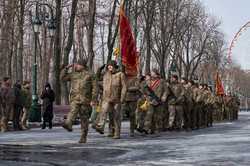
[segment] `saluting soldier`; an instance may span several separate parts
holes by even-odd
[[[69,114],[68,112],[67,118],[63,125],[64,128],[69,131],[72,131],[72,126],[73,122],[77,116],[79,113],[79,115],[81,122],[81,137],[79,141],[79,143],[86,143],[87,139],[89,120],[89,116],[92,108],[91,107],[91,103],[94,104],[96,103],[96,85],[95,80],[93,74],[88,71],[87,66],[87,61],[83,60],[79,60],[78,63],[70,65],[63,69],[62,73],[61,74],[61,79],[64,81],[70,81],[71,83],[70,98],[70,104],[71,108]],[[67,71],[71,68],[72,68],[72,72],[70,73]]]

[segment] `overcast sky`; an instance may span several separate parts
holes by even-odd
[[[222,22],[221,29],[224,33],[226,38],[227,43],[230,43],[234,36],[241,27],[242,26],[249,21],[250,21],[250,0],[201,0],[206,8],[208,13],[216,17]],[[233,49],[233,59],[234,59],[241,65],[243,69],[250,69],[250,27],[248,30],[244,32],[235,45]]]

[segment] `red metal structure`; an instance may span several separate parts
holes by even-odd
[[[230,64],[232,61],[231,57],[232,59],[232,50],[234,46],[234,45],[237,41],[238,39],[244,31],[246,31],[249,27],[250,29],[250,21],[248,22],[242,26],[239,30],[235,35],[233,39],[230,44],[230,46],[228,52],[228,60]]]

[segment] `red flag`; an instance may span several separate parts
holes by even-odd
[[[216,95],[221,96],[222,96],[226,93],[224,93],[224,89],[222,84],[221,79],[218,72],[217,71],[216,78]]]
[[[121,6],[120,13],[120,42],[121,52],[122,64],[124,65],[126,74],[129,76],[136,76],[138,71],[137,68],[138,56],[136,48],[136,43],[133,34],[130,24],[130,23],[124,12],[124,11]]]

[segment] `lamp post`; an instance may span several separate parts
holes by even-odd
[[[32,102],[30,115],[29,120],[31,122],[41,122],[41,106],[38,102],[37,85],[37,43],[39,35],[40,28],[42,24],[48,23],[49,35],[52,36],[53,36],[55,28],[55,19],[53,15],[53,9],[47,4],[39,4],[37,1],[35,9],[35,15],[32,20],[32,23],[34,31],[34,38],[35,42],[33,63],[32,70]],[[45,6],[49,8],[51,13],[50,14],[50,19],[47,14],[48,13],[38,13],[41,11],[40,8],[41,6]]]

